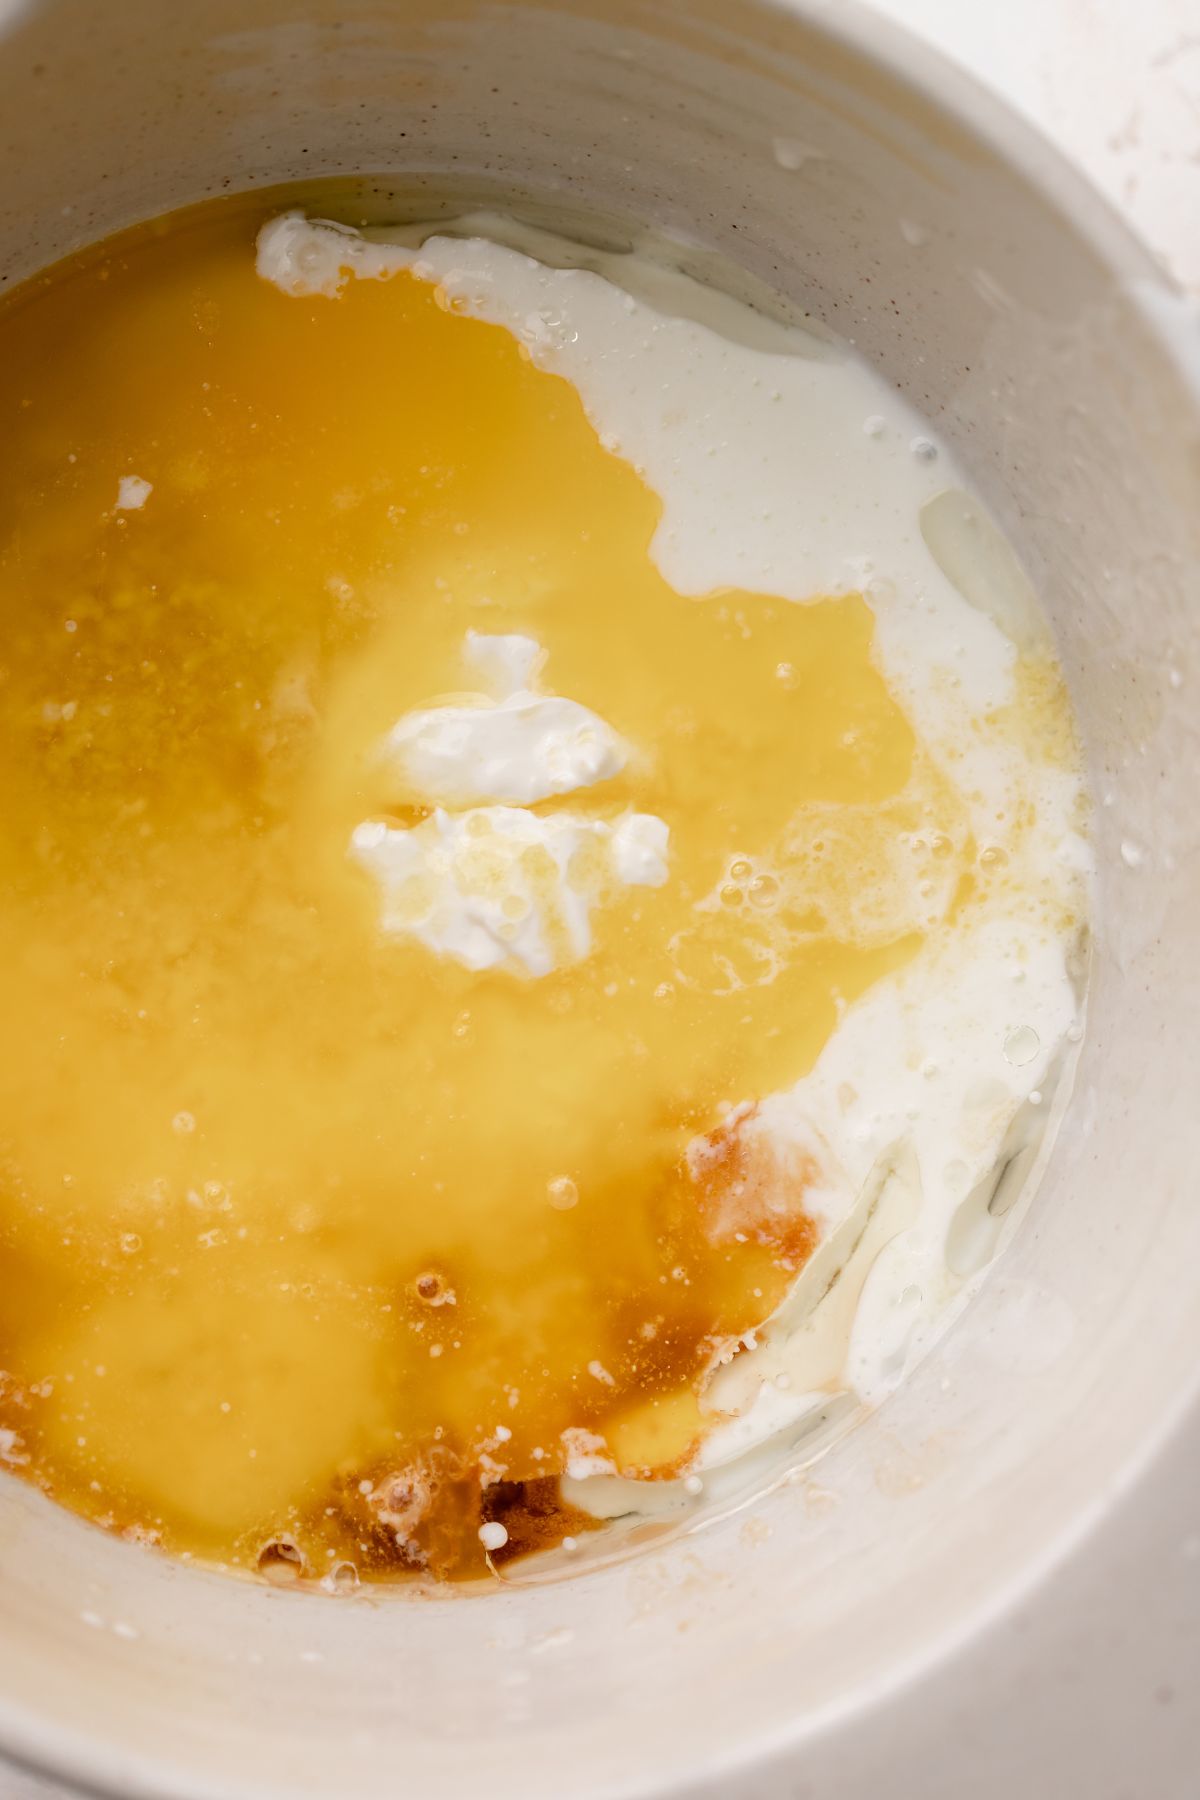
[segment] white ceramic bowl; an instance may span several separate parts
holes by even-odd
[[[1117,1607],[1136,1603],[1106,1518],[1133,1481],[1132,1520],[1164,1503],[1163,1455],[1194,1478],[1200,1297],[1196,786],[1200,424],[1181,360],[1183,308],[1146,256],[1048,148],[945,64],[856,7],[739,0],[48,0],[0,1],[0,277],[8,281],[123,224],[221,190],[321,175],[380,172],[383,210],[516,194],[558,217],[637,218],[690,238],[803,300],[908,392],[954,446],[1026,560],[1052,617],[1083,721],[1097,794],[1101,899],[1091,1019],[1075,1102],[1027,1226],[968,1316],[889,1407],[839,1445],[813,1475],[736,1516],[594,1575],[486,1595],[339,1602],[211,1578],[99,1535],[10,1481],[0,1481],[0,1742],[17,1758],[115,1794],[340,1800],[402,1794],[460,1800],[639,1794],[866,1795],[925,1743],[921,1793],[1000,1794],[1004,1755],[977,1767],[983,1678],[1011,1696],[1024,1669],[1051,1685],[1058,1560],[1109,1558]],[[1100,1661],[1082,1674],[1105,1711]]]

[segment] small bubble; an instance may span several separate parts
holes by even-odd
[[[749,893],[752,902],[759,907],[769,907],[779,895],[779,882],[770,874],[763,874],[754,878],[750,884]]]
[[[1014,1067],[1026,1066],[1036,1058],[1041,1047],[1041,1041],[1036,1031],[1031,1026],[1021,1026],[1011,1030],[1005,1039],[1003,1048],[1006,1060]]]
[[[748,879],[752,872],[752,864],[744,858],[738,858],[731,863],[729,872],[732,879],[736,881]]]
[[[487,1552],[491,1553],[501,1549],[508,1543],[508,1533],[506,1528],[498,1519],[482,1523],[478,1530],[479,1541]]]
[[[1129,869],[1135,869],[1141,866],[1145,859],[1145,853],[1140,847],[1129,840],[1121,842],[1120,853],[1123,861]]]
[[[179,1111],[172,1120],[172,1128],[178,1135],[186,1135],[194,1132],[196,1123],[194,1116],[188,1111]]]
[[[258,1571],[278,1586],[297,1580],[303,1571],[305,1556],[292,1538],[282,1536],[268,1542],[260,1551],[257,1560]]]
[[[579,1195],[576,1183],[569,1176],[560,1176],[552,1179],[548,1184],[547,1190],[550,1204],[555,1210],[566,1211],[573,1209],[578,1203]]]
[[[931,462],[937,458],[938,452],[936,444],[927,437],[918,435],[910,441],[910,451],[917,460],[924,462]]]
[[[127,1232],[122,1234],[119,1241],[121,1250],[124,1254],[131,1255],[135,1254],[142,1249],[142,1239],[136,1232]]]
[[[343,1560],[334,1564],[320,1585],[328,1591],[338,1593],[346,1593],[354,1591],[359,1585],[359,1577],[357,1568],[352,1562]]]
[[[877,439],[882,436],[886,428],[886,422],[883,416],[878,414],[872,414],[865,419],[862,428],[865,435],[870,438]]]
[[[724,905],[732,907],[741,906],[744,896],[742,889],[733,882],[724,884],[720,890],[720,899]]]
[[[696,1497],[702,1493],[704,1485],[700,1475],[693,1473],[685,1477],[683,1484],[685,1491],[689,1496]]]

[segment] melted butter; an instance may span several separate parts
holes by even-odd
[[[648,558],[660,504],[630,467],[602,448],[569,384],[534,367],[507,331],[463,316],[414,276],[348,284],[338,299],[285,297],[253,273],[260,208],[239,202],[140,229],[27,285],[0,310],[0,745],[7,781],[0,831],[0,972],[12,1024],[0,1046],[0,1405],[26,1474],[87,1515],[211,1560],[253,1566],[264,1543],[285,1533],[317,1575],[344,1558],[367,1574],[396,1566],[394,1522],[421,1514],[416,1551],[442,1574],[482,1569],[480,1477],[537,1485],[564,1468],[563,1431],[595,1431],[621,1469],[670,1470],[703,1428],[696,1396],[717,1344],[766,1318],[795,1278],[796,1254],[758,1234],[707,1232],[683,1152],[734,1101],[784,1088],[811,1068],[845,1004],[913,955],[926,921],[905,899],[863,920],[852,906],[856,870],[890,868],[899,836],[923,830],[949,895],[975,853],[872,660],[873,615],[857,595],[797,605],[735,590],[682,599]],[[410,822],[372,752],[404,713],[455,695],[466,630],[536,636],[551,684],[607,720],[637,755],[571,806],[604,821],[636,808],[670,824],[670,880],[623,892],[597,913],[590,956],[539,981],[464,969],[380,931],[377,893],[346,847],[364,817]],[[129,477],[150,487],[137,509],[117,504]]]

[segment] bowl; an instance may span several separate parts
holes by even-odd
[[[997,1704],[1024,1693],[1036,1733],[1074,1682],[1097,1719],[1117,1700],[1117,1672],[1098,1655],[1079,1670],[1055,1663],[1064,1614],[1096,1642],[1125,1614],[1166,1621],[1171,1595],[1145,1591],[1120,1547],[1147,1533],[1200,1465],[1200,1207],[1198,871],[1194,682],[1200,681],[1200,378],[1184,302],[1102,203],[1037,137],[951,66],[858,6],[738,0],[330,0],[7,0],[0,10],[0,284],[128,223],[225,190],[366,175],[378,216],[435,217],[483,202],[586,233],[638,221],[685,244],[693,266],[784,293],[853,343],[936,423],[1019,551],[1049,611],[1082,723],[1095,793],[1099,884],[1089,1022],[1071,1105],[1026,1223],[969,1312],[894,1399],[810,1466],[743,1508],[568,1580],[497,1583],[491,1593],[323,1597],[221,1578],[99,1534],[12,1479],[0,1478],[0,1742],[11,1757],[102,1793],[212,1800],[369,1800],[401,1792],[457,1800],[637,1795],[866,1796],[908,1756],[939,1754],[942,1777],[983,1797],[1011,1792],[1012,1755],[977,1761]]]

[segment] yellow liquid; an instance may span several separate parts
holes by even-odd
[[[512,1550],[571,1527],[545,1505],[570,1427],[601,1433],[620,1469],[652,1474],[676,1469],[702,1430],[697,1395],[716,1346],[770,1313],[809,1248],[801,1179],[775,1222],[729,1203],[739,1156],[718,1157],[709,1190],[688,1177],[686,1143],[719,1125],[723,1107],[788,1086],[811,1067],[845,1004],[912,954],[920,940],[902,922],[849,933],[818,906],[800,819],[844,815],[843,862],[826,864],[829,891],[861,884],[900,833],[921,828],[956,867],[972,859],[953,806],[907,799],[920,747],[872,661],[872,615],[858,596],[795,605],[737,591],[685,600],[661,579],[647,555],[660,504],[629,466],[602,449],[571,386],[535,367],[505,330],[460,316],[417,278],[350,282],[340,298],[287,298],[253,273],[261,203],[236,202],[139,229],[26,285],[0,308],[0,974],[8,1015],[0,1058],[0,1406],[11,1462],[80,1512],[201,1558],[250,1567],[284,1533],[315,1576],[346,1559],[366,1577],[420,1565],[455,1576],[484,1569],[479,1518],[509,1514]],[[633,889],[594,915],[591,957],[539,981],[465,969],[379,930],[379,893],[346,854],[353,826],[395,805],[370,751],[404,711],[464,686],[461,644],[466,629],[530,632],[547,648],[546,685],[593,708],[641,752],[636,767],[569,802],[606,819],[633,805],[670,822],[670,881],[660,890]],[[142,510],[115,510],[118,479],[134,473],[153,485]]]

